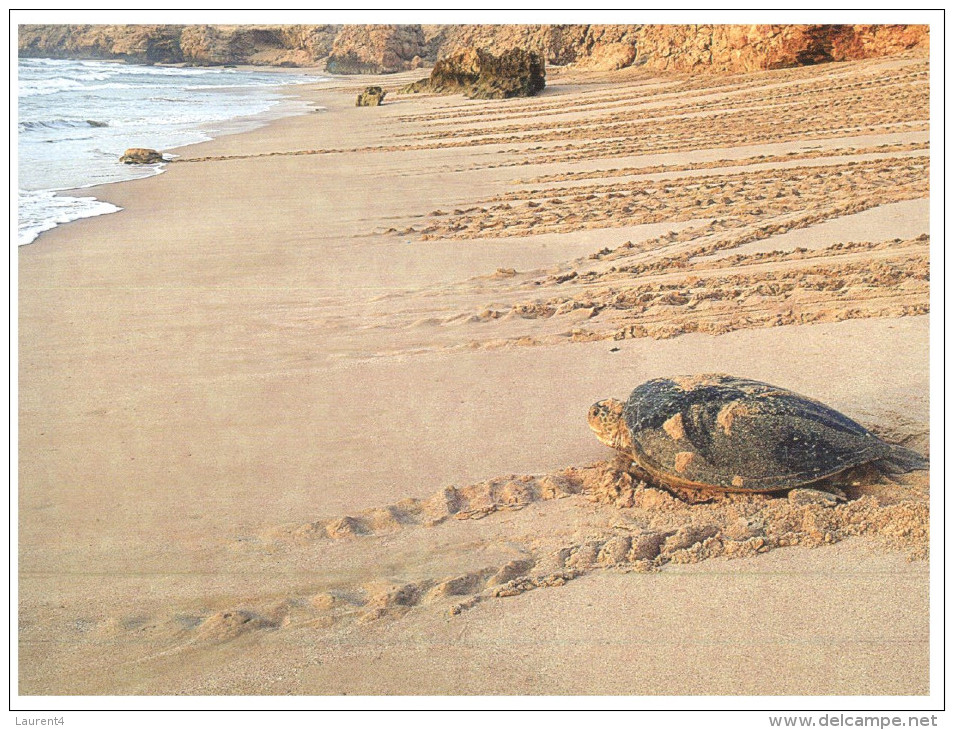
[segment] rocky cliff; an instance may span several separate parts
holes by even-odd
[[[309,66],[328,56],[341,27],[336,25],[93,25],[20,25],[18,31],[18,51],[20,57],[72,58],[87,59],[117,59],[139,63],[184,63],[198,65],[246,64],[281,66]]]
[[[695,26],[645,26],[635,33],[638,58],[645,60],[648,67],[665,72],[708,71],[718,73],[743,72],[901,54],[905,52],[928,53],[928,26],[876,25],[699,25]]]
[[[145,63],[242,64],[309,66],[326,59],[328,71],[339,73],[387,73],[412,69],[470,49],[484,49],[497,55],[514,48],[539,53],[547,63],[608,70],[639,64],[656,71],[673,73],[696,72],[729,73],[908,53],[927,54],[928,26],[911,25],[254,25],[24,25],[19,27],[19,56],[122,60]]]
[[[347,25],[342,27],[336,37],[326,64],[327,70],[332,73],[387,73],[413,69],[424,65],[425,47],[424,35],[420,25],[375,25],[371,26]]]
[[[182,27],[179,44],[183,62],[201,65],[243,64],[285,66],[311,66],[329,54],[341,26],[331,25],[239,26],[206,25],[194,25]]]
[[[18,53],[20,57],[74,58],[89,59],[118,59],[139,63],[181,62],[180,38],[183,26],[165,25],[20,25],[18,29]]]
[[[928,53],[928,26],[900,25],[547,25],[501,26],[458,25],[454,26],[431,26],[431,43],[437,47],[437,55],[449,55],[470,47],[484,47],[496,52],[515,46],[542,53],[549,64],[563,65],[570,64],[602,70],[611,70],[635,64],[645,64],[647,68],[665,72],[697,72],[732,73],[899,54],[905,52]]]

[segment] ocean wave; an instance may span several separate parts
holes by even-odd
[[[82,136],[80,137],[64,137],[53,139],[45,139],[41,140],[41,143],[46,144],[59,144],[65,142],[73,142],[88,141],[94,138],[91,136]]]
[[[149,67],[137,67],[137,72],[147,75],[156,76],[168,76],[179,78],[185,76],[213,76],[233,72],[233,69],[226,69],[223,67],[199,68],[191,67],[174,67],[153,66]]]
[[[243,79],[240,83],[224,84],[211,84],[189,85],[182,88],[191,91],[215,90],[220,89],[241,89],[253,87],[273,87],[277,86],[273,80],[266,78],[258,78],[253,76]],[[300,85],[325,80],[323,79],[315,79],[304,77],[292,77],[281,85]]]
[[[140,83],[116,82],[83,84],[82,89],[83,93],[98,92],[106,90],[120,90],[141,89],[143,85]]]
[[[58,78],[44,78],[27,80],[21,79],[18,80],[17,91],[19,97],[39,96],[43,96],[81,89],[85,86],[83,83],[74,79],[66,77]]]
[[[89,119],[85,120],[57,119],[41,120],[24,121],[18,122],[18,130],[24,132],[36,130],[62,129],[83,128],[102,128],[110,126],[108,122]]]
[[[158,174],[163,166],[138,167],[120,164],[119,156],[128,147],[146,147],[165,150],[204,141],[220,135],[253,127],[265,119],[261,115],[280,103],[281,96],[267,88],[321,80],[293,74],[216,68],[184,68],[140,66],[115,62],[20,59],[18,65],[18,176],[20,189],[40,192],[21,193],[18,242],[30,243],[39,233],[67,221],[114,211],[115,207],[90,198],[72,198],[53,193]]]
[[[18,245],[25,245],[33,242],[39,234],[61,224],[80,219],[92,217],[120,211],[119,207],[92,197],[74,197],[57,195],[56,191],[47,190],[35,191],[20,190],[18,197]]]

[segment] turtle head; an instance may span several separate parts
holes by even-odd
[[[623,417],[624,402],[614,399],[605,399],[594,404],[589,408],[588,419],[589,425],[601,443],[628,454],[632,449],[632,442],[628,428]]]

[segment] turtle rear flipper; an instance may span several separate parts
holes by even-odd
[[[929,460],[924,456],[917,452],[902,446],[894,445],[890,445],[890,452],[878,462],[885,470],[888,474],[897,474],[904,473],[916,470],[927,470],[929,467]]]

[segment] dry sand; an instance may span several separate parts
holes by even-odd
[[[928,452],[927,63],[898,58],[718,78],[654,79],[634,69],[612,74],[552,73],[547,91],[536,99],[486,102],[393,93],[410,76],[381,78],[392,89],[383,108],[354,108],[355,81],[303,90],[323,110],[183,150],[165,174],[96,191],[124,211],[59,227],[19,250],[19,690],[21,694],[926,694],[928,690],[928,472],[892,478],[860,471],[843,483],[848,501],[828,504],[804,496],[725,496],[692,506],[630,478],[586,427],[586,408],[599,397],[621,397],[650,376],[719,371],[765,380],[823,400],[894,442]]]

